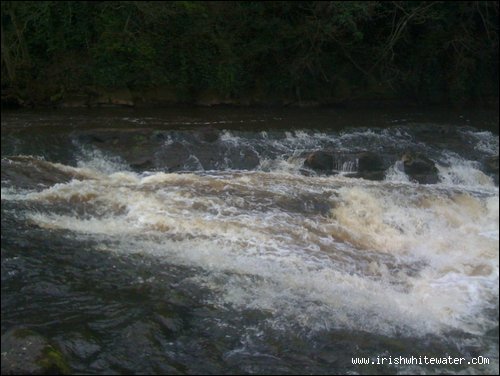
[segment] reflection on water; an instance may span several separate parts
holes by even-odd
[[[458,123],[451,131],[448,125],[421,123],[423,114],[376,114],[368,119],[349,114],[299,112],[290,114],[226,111],[192,116],[158,114],[127,116],[119,112],[70,115],[53,113],[5,114],[2,140],[2,332],[24,324],[48,336],[60,346],[75,372],[94,373],[381,373],[439,372],[498,373],[498,189],[491,174],[482,167],[484,159],[498,154],[498,135],[472,127],[467,118],[447,118]],[[167,152],[148,169],[131,168],[119,147],[105,149],[105,143],[86,144],[78,129],[86,121],[88,127],[145,126],[161,131],[160,151],[179,142],[200,164],[186,163],[173,173],[159,163],[174,157]],[[346,165],[332,177],[303,171],[304,156],[315,150],[336,150],[347,156],[366,149],[380,154],[387,166],[383,181],[348,177],[355,165]],[[352,366],[351,358],[355,356],[488,356],[493,364],[473,367]],[[424,185],[413,182],[400,168],[398,157],[406,150],[420,151],[437,163],[439,183]],[[216,143],[198,142],[189,127],[210,122],[219,132]],[[234,168],[236,151],[256,153],[258,160],[253,168]],[[204,145],[215,150],[211,169],[203,168]],[[433,136],[432,126],[443,134]]]

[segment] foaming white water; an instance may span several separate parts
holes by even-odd
[[[341,177],[303,177],[287,167],[280,171],[197,174],[172,174],[160,173],[141,175],[123,171],[108,174],[96,173],[93,179],[72,181],[55,185],[40,192],[16,192],[16,199],[45,203],[48,209],[24,213],[27,219],[41,227],[53,230],[61,229],[103,238],[103,250],[109,237],[120,242],[112,250],[126,253],[145,252],[179,264],[199,267],[207,271],[197,277],[199,283],[214,290],[213,303],[245,309],[253,308],[269,312],[273,318],[272,324],[278,327],[291,321],[310,329],[349,328],[390,335],[400,332],[415,335],[443,332],[452,329],[479,334],[495,325],[495,319],[484,312],[498,300],[498,240],[498,189],[486,186],[480,194],[439,187],[400,183],[394,181],[372,182]],[[67,204],[79,204],[93,210],[92,215],[80,216]]]
[[[1,198],[2,200],[11,201],[22,200],[26,199],[27,195],[34,192],[34,190],[32,189],[22,189],[11,187],[1,187]]]
[[[477,168],[476,164],[472,163],[468,163],[466,164],[454,165],[450,167],[445,167],[438,165],[439,174],[441,183],[451,186],[481,187],[487,186],[488,187],[495,187],[493,179],[485,174]]]
[[[94,170],[101,173],[108,174],[115,172],[128,170],[129,166],[122,160],[119,157],[106,155],[101,151],[97,149],[93,148],[80,148],[80,157],[78,158],[77,165],[78,167],[87,169]]]
[[[490,188],[494,188],[495,186],[492,178],[480,171],[480,166],[478,162],[466,160],[450,153],[446,154],[446,162],[447,166],[437,164],[437,166],[441,183],[448,186],[463,187],[476,187],[481,189],[486,187]]]
[[[296,153],[293,155],[288,157],[266,158],[261,158],[258,170],[263,171],[270,171],[290,173],[294,174],[298,174],[303,167],[303,158],[300,153]]]
[[[234,145],[238,145],[241,141],[241,138],[232,134],[230,131],[226,130],[221,134],[220,139],[224,142]]]
[[[404,169],[403,162],[401,161],[397,161],[386,171],[385,176],[385,180],[389,182],[400,183],[409,183],[410,181],[409,177],[405,174]]]
[[[333,212],[334,218],[339,226],[336,230],[337,236],[348,239],[361,249],[374,250],[391,254],[397,259],[424,264],[417,278],[408,278],[409,292],[415,304],[425,306],[431,313],[429,317],[430,321],[437,320],[444,324],[474,332],[488,326],[487,319],[481,322],[481,310],[493,302],[498,295],[498,241],[483,236],[484,232],[495,232],[498,228],[498,195],[487,198],[480,198],[465,194],[455,194],[450,197],[423,192],[417,195],[409,196],[400,192],[387,195],[377,190],[360,188],[341,188],[341,204]]]
[[[499,151],[499,138],[494,136],[491,132],[487,131],[472,131],[468,130],[461,132],[464,134],[470,139],[476,140],[475,141],[474,149],[485,152],[492,155],[498,155]]]
[[[271,144],[280,150],[287,151],[301,149],[299,150],[313,149],[317,149],[320,145],[324,147],[339,146],[337,137],[321,132],[309,132],[297,130],[293,132],[285,132],[284,137],[277,140],[273,140]]]

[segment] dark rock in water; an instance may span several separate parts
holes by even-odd
[[[497,155],[495,156],[491,156],[485,159],[483,165],[484,163],[484,168],[487,173],[494,173],[498,174],[499,172],[499,156]]]
[[[372,152],[367,151],[361,153],[357,155],[357,176],[369,180],[374,180],[379,181],[384,179],[385,175],[385,169],[383,161],[381,157],[377,154]]]
[[[404,171],[410,178],[416,181],[421,184],[434,184],[439,181],[438,172],[434,162],[420,153],[405,153],[401,158],[402,162],[403,160]]]
[[[31,375],[58,374],[70,374],[70,369],[62,354],[54,347],[42,336],[32,330],[21,328],[17,328],[9,331],[1,336],[1,371],[2,375],[24,374]]]
[[[497,155],[495,156],[491,156],[485,159],[483,163],[483,167],[485,172],[492,177],[495,184],[497,187],[499,184],[499,156]]]
[[[358,164],[357,162],[358,167],[357,169],[359,173],[372,172],[376,172],[385,170],[383,164],[381,157],[377,154],[372,152],[367,151],[357,155]]]
[[[331,172],[333,169],[333,165],[334,159],[332,154],[322,151],[315,151],[308,155],[304,163],[304,167],[309,168],[316,171],[327,172]]]
[[[304,167],[318,172],[327,173],[350,172],[345,176],[363,178],[371,180],[383,180],[386,168],[382,159],[378,154],[369,151],[358,153],[340,153],[316,151],[308,155],[304,163]]]
[[[421,154],[417,153],[418,154],[405,153],[401,159],[403,161],[405,173],[409,175],[425,174],[432,173],[437,173],[437,169],[435,166],[434,162]]]
[[[219,130],[213,127],[206,127],[199,129],[197,132],[197,138],[201,141],[211,143],[215,142],[219,140],[220,133]]]

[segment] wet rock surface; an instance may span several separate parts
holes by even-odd
[[[367,151],[356,153],[328,152],[329,151],[316,151],[308,154],[303,164],[304,168],[310,169],[318,173],[323,174],[332,175],[341,172],[347,172],[346,176],[351,177],[362,178],[370,180],[381,180],[384,178],[385,170],[389,167],[390,163],[386,163],[382,157],[376,153]]]
[[[2,375],[12,375],[16,374],[37,375],[60,374],[69,374],[70,370],[62,354],[41,335],[31,330],[22,328],[16,328],[9,331],[1,336],[1,346],[2,350],[1,357],[1,371]]]
[[[316,151],[308,155],[304,163],[304,167],[309,168],[315,171],[324,172],[333,172],[333,161],[334,161],[332,153],[321,151]]]
[[[346,153],[331,151],[315,151],[306,156],[303,166],[306,169],[312,170],[320,174],[333,175],[342,172],[348,177],[379,181],[384,179],[387,169],[397,161],[398,157],[393,153],[388,152],[384,155],[370,151],[366,151],[354,153]],[[403,169],[406,175],[412,180],[421,184],[434,184],[439,181],[438,170],[434,162],[422,153],[405,152],[400,158],[403,163]],[[495,171],[495,159],[484,163],[486,167],[490,171]],[[498,159],[496,159],[497,169],[498,174]]]
[[[411,179],[416,181],[421,184],[434,184],[439,181],[438,170],[434,162],[421,153],[416,153],[406,152],[401,158],[402,162],[403,160],[404,171]]]
[[[196,134],[198,139],[203,142],[213,143],[219,140],[220,135],[220,131],[214,127],[204,127],[200,129],[196,132]]]
[[[148,170],[164,170],[169,172],[182,171],[223,169],[228,168],[246,170],[255,169],[260,163],[259,156],[253,148],[245,145],[228,145],[220,140],[220,131],[213,127],[206,127],[192,132],[186,132],[185,138],[180,141],[174,141],[169,138],[168,132],[158,131],[151,129],[141,129],[109,130],[105,129],[79,133],[76,138],[80,144],[92,146],[111,155],[118,156],[134,169],[139,171]]]
[[[157,158],[162,161],[164,166],[167,171],[171,172],[176,171],[183,170],[188,162],[191,154],[187,147],[180,142],[176,141],[171,144],[167,145],[162,149],[157,152]]]
[[[484,164],[485,171],[488,173],[498,174],[499,172],[499,157],[497,154],[496,156],[492,156],[485,159]]]
[[[384,170],[385,168],[382,158],[377,154],[372,152],[366,151],[368,152],[363,152],[357,155],[356,156],[358,166],[358,172],[362,173],[367,172],[372,172]]]
[[[497,154],[496,156],[492,156],[488,157],[484,160],[483,165],[484,170],[487,174],[493,178],[494,183],[498,186],[499,184],[499,157]]]
[[[389,166],[384,164],[384,162],[381,156],[373,152],[367,151],[368,152],[363,152],[356,155],[357,167],[357,176],[369,180],[383,180],[385,175],[385,171]]]
[[[360,133],[359,139],[350,137],[349,141],[339,147],[326,145],[314,151],[310,151],[317,145],[309,144],[308,138],[290,138],[291,144],[282,149],[283,145],[271,143],[265,137],[262,144],[241,137],[238,133],[233,133],[210,124],[193,127],[189,126],[174,130],[157,128],[99,128],[71,133],[71,138],[80,146],[99,150],[106,156],[118,158],[136,172],[149,171],[163,171],[167,172],[223,170],[227,169],[242,170],[251,170],[258,169],[262,162],[280,158],[292,163],[298,160],[302,165],[299,171],[304,175],[335,175],[341,173],[345,176],[377,181],[384,180],[389,169],[398,161],[402,162],[402,171],[414,182],[422,184],[434,184],[439,182],[439,172],[435,163],[448,167],[446,160],[437,151],[442,142],[448,142],[448,146],[460,152],[466,160],[477,160],[474,154],[480,154],[482,149],[477,149],[478,136],[468,137],[468,131],[460,131],[447,125],[439,126],[433,125],[418,127],[399,134],[400,143],[392,142],[378,147],[374,139],[381,136],[367,131]],[[498,183],[498,155],[486,158],[481,154],[481,169]],[[416,147],[404,144],[413,138],[432,146],[423,154]]]

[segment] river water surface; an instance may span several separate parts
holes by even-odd
[[[498,321],[499,197],[495,177],[483,168],[484,160],[499,153],[498,113],[460,113],[445,111],[253,110],[106,110],[6,112],[2,114],[2,334],[14,327],[28,327],[44,335],[61,349],[74,373],[271,374],[380,374],[433,373],[498,374]],[[357,163],[343,163],[336,175],[322,175],[303,169],[304,156],[316,150],[335,150],[348,154],[372,150],[388,162],[383,181],[349,177]],[[120,152],[119,138],[111,148],[99,147],[106,142],[85,142],[96,129],[133,131],[139,129],[153,130],[164,165],[132,166]],[[426,185],[414,182],[402,171],[399,157],[408,150],[425,154],[438,166],[439,183]],[[490,364],[436,365],[352,364],[352,357],[376,359],[402,357],[488,357]],[[175,171],[168,166],[173,143],[193,154]],[[259,159],[251,169],[237,163],[236,156],[248,151]],[[209,126],[219,137],[208,142],[196,138],[197,130]],[[195,152],[204,148],[214,155],[207,166]]]

